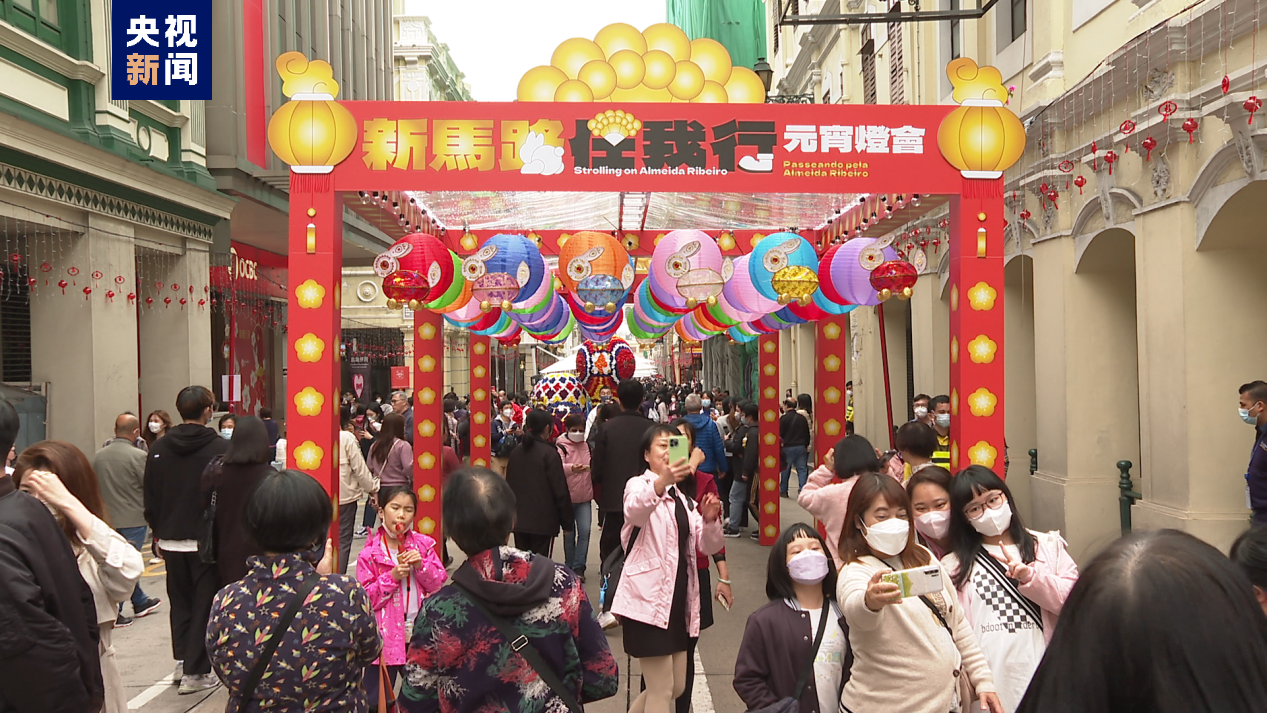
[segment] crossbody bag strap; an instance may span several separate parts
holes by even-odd
[[[936,605],[925,595],[920,595],[919,598],[934,614],[940,623],[951,635],[952,639],[954,638],[953,632],[944,616]]]
[[[296,590],[296,594],[286,607],[261,651],[260,655],[243,685],[237,708],[238,713],[245,711],[249,703],[280,643],[297,613],[310,592],[315,588],[322,576],[315,573],[305,579]]]
[[[455,585],[498,630],[510,645],[513,650],[521,655],[572,713],[584,713],[584,709],[559,676],[544,659],[528,637],[521,632],[513,623],[491,612],[481,600],[460,584]]]
[[[1016,582],[1007,576],[1002,564],[982,549],[977,555],[976,559],[985,572],[997,582],[1024,610],[1041,632],[1043,628],[1041,609],[1037,604],[1020,592]]]
[[[827,627],[827,623],[832,614],[829,600],[825,600],[820,613],[820,618],[809,661],[799,677],[793,696],[794,699],[799,700],[807,684],[811,673]]]

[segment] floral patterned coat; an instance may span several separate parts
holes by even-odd
[[[323,576],[294,617],[245,711],[280,710],[367,712],[368,702],[362,687],[363,670],[377,659],[382,644],[366,592],[349,576],[335,574]],[[248,560],[251,570],[244,579],[222,588],[214,599],[206,636],[207,647],[216,673],[225,684],[231,698],[225,710],[237,710],[239,693],[283,610],[292,599],[299,584],[309,577],[319,577],[312,564],[297,553],[270,556],[253,556]]]
[[[508,642],[456,585],[447,586],[423,602],[407,652],[406,683],[399,701],[403,712],[483,713],[517,711],[528,713],[567,712],[563,704],[540,679],[529,663],[511,648]],[[507,546],[477,554],[453,574],[454,582],[479,595],[489,609],[508,620],[523,632],[582,704],[616,695],[619,673],[606,637],[576,576],[569,570],[546,559]]]
[[[380,525],[369,537],[357,560],[357,578],[367,593],[383,639],[383,655],[388,665],[401,665],[405,663],[405,652],[409,634],[405,629],[407,603],[400,582],[393,578],[391,571],[395,565],[384,542],[385,529]],[[434,539],[417,532],[408,532],[403,548],[417,550],[422,557],[421,565],[413,571],[413,586],[417,586],[424,599],[439,590],[447,579],[448,574],[441,560],[436,554]]]

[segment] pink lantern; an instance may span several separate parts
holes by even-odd
[[[675,230],[665,235],[655,247],[651,261],[649,279],[652,289],[660,300],[673,309],[691,309],[701,302],[713,303],[731,274],[732,266],[729,260],[725,260],[715,240],[706,233],[696,230]]]
[[[837,292],[850,304],[872,306],[880,304],[881,300],[870,282],[870,271],[862,265],[861,260],[866,258],[873,269],[882,263],[899,259],[893,247],[875,248],[877,241],[872,238],[855,238],[844,243],[835,253],[831,262],[830,271],[832,283]]]

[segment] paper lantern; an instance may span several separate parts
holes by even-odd
[[[655,295],[673,309],[692,309],[700,302],[714,301],[732,275],[733,265],[730,260],[724,259],[715,240],[706,233],[696,230],[674,230],[665,235],[655,247],[651,261],[649,280]]]
[[[490,237],[476,253],[466,258],[462,264],[462,276],[472,283],[472,293],[486,312],[496,306],[509,310],[513,303],[524,299],[535,292],[546,275],[546,266],[539,249],[534,242],[521,235],[500,234]]]
[[[766,236],[755,246],[748,262],[748,268],[753,285],[762,296],[784,305],[797,300],[807,305],[818,288],[818,258],[811,244],[804,238],[794,233],[783,232]]]
[[[873,289],[877,291],[878,300],[884,301],[895,295],[900,299],[909,299],[918,278],[918,273],[914,265],[908,262],[900,260],[894,260],[882,264],[870,273],[869,281]]]
[[[753,283],[749,266],[751,255],[744,255],[734,260],[733,276],[727,282],[723,290],[723,294],[729,304],[752,315],[752,319],[757,319],[761,315],[777,310],[780,306],[776,300],[763,296]]]
[[[619,308],[634,282],[635,272],[627,251],[620,242],[608,234],[591,231],[582,231],[569,236],[559,252],[559,279],[565,290],[576,295],[576,302],[582,307],[584,312],[611,314]]]
[[[938,129],[938,144],[943,156],[967,178],[986,179],[998,178],[1021,157],[1026,145],[1025,129],[1018,117],[1003,105],[1008,96],[999,71],[992,67],[980,67],[970,58],[953,59],[947,66],[947,74],[954,88],[953,97],[961,105],[944,118]]]
[[[860,261],[864,254],[877,265],[883,262],[897,260],[897,255],[892,247],[887,247],[882,250],[876,247],[877,240],[870,238],[854,238],[844,243],[834,255],[829,269],[834,287],[845,300],[854,305],[876,306],[880,303],[879,296],[870,283],[870,271],[864,268]]]
[[[388,298],[403,302],[415,301],[428,302],[439,299],[452,287],[455,274],[454,256],[438,238],[424,233],[413,233],[402,238],[374,259],[374,272],[383,279],[383,291]]]
[[[268,142],[273,151],[297,173],[329,173],[354,150],[358,137],[357,123],[350,111],[334,100],[339,88],[330,65],[322,60],[310,61],[300,52],[286,52],[277,57],[276,68],[283,81],[283,95],[296,98],[281,105],[269,120],[267,131]]]

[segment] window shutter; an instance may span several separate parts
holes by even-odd
[[[888,37],[890,49],[890,104],[905,104],[904,87],[903,36],[901,23],[888,23]],[[900,0],[895,2],[892,11],[900,11]]]

